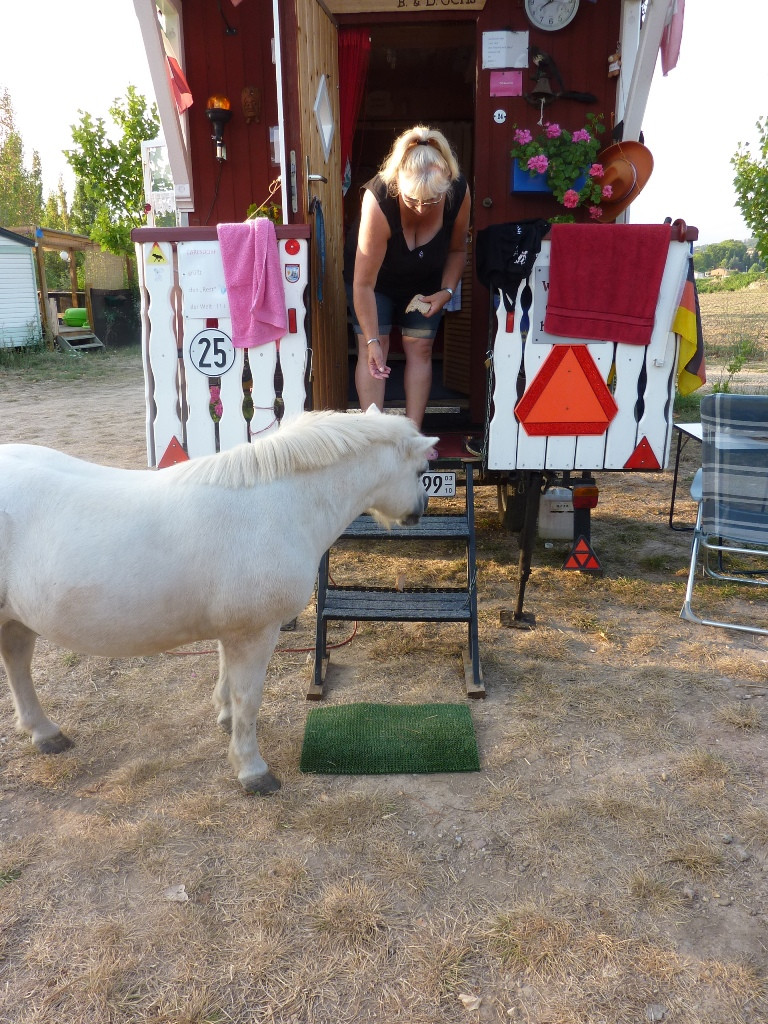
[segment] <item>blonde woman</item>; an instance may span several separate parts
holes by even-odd
[[[390,329],[396,325],[401,329],[405,359],[406,415],[421,429],[430,391],[432,375],[432,347],[444,306],[449,302],[461,278],[465,264],[470,212],[470,198],[467,184],[448,141],[440,131],[418,125],[399,136],[376,176],[364,185],[359,231],[352,230],[348,239],[345,278],[358,349],[355,384],[362,409],[374,404],[383,409],[386,380],[391,370],[387,364]],[[422,301],[421,310],[406,311],[415,295]]]

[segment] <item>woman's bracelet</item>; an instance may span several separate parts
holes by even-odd
[[[449,298],[452,298],[454,294],[454,290],[448,286],[444,286],[440,289],[446,291],[447,291],[449,295]]]
[[[374,337],[375,338],[372,338],[367,341],[367,345],[369,346],[373,343],[380,343],[379,339]]]

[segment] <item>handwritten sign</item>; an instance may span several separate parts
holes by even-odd
[[[178,262],[180,283],[184,300],[183,312],[185,316],[196,318],[225,318],[230,316],[225,279],[218,241],[178,243]]]
[[[515,32],[506,30],[498,31],[484,32],[482,38],[482,68],[526,68],[528,64],[529,35],[527,31]]]

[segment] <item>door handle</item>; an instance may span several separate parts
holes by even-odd
[[[493,207],[493,199],[490,197],[485,197],[482,201],[482,207],[489,209]]]
[[[305,156],[305,184],[307,196],[307,201],[309,201],[310,183],[319,181],[327,184],[328,179],[324,175],[310,173],[309,155]]]

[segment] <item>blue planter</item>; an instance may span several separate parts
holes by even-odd
[[[515,158],[512,165],[511,188],[512,193],[552,193],[548,183],[546,173],[533,175],[524,167],[520,166],[519,161]],[[577,192],[584,186],[586,179],[586,172],[578,177],[572,186]]]

